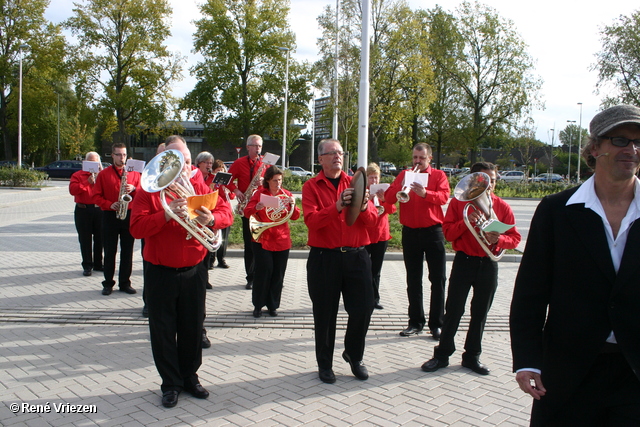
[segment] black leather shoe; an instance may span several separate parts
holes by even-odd
[[[223,268],[227,269],[230,268],[228,264],[224,260],[218,263],[218,268]]]
[[[378,303],[380,302],[376,302],[375,304],[374,302],[374,307],[375,309],[382,310],[384,307],[383,306]]]
[[[344,351],[342,355],[344,360],[350,364],[351,370],[355,377],[361,380],[367,380],[369,377],[368,371],[366,367],[362,361],[352,361],[349,355]]]
[[[410,325],[410,326],[405,329],[406,330],[401,331],[399,335],[402,336],[410,336],[419,334],[422,330],[422,328],[418,328]]]
[[[211,290],[209,289],[213,289],[213,286],[208,282],[206,285],[206,289]]]
[[[277,317],[278,315],[277,310],[273,309],[275,310],[270,310],[268,311],[269,315],[269,316],[273,317]]]
[[[255,308],[253,311],[253,317],[256,318],[260,318],[262,316],[262,312],[261,308]]]
[[[185,387],[184,390],[188,392],[194,397],[200,399],[205,399],[209,397],[209,392],[200,384],[198,383],[194,385],[189,387]]]
[[[336,378],[334,373],[332,369],[319,369],[319,378],[322,382],[330,384],[332,384],[336,382]]]
[[[91,269],[87,269],[83,271],[83,276],[90,276],[92,275],[92,271]]]
[[[137,292],[135,289],[130,286],[123,288],[119,288],[120,293],[121,292],[124,292],[128,294],[136,294]]]
[[[202,333],[202,348],[209,348],[211,347],[211,343],[207,336],[206,331],[207,330],[203,328]]]
[[[485,365],[481,363],[477,360],[465,361],[463,358],[462,362],[462,366],[472,370],[473,371],[481,375],[489,375],[490,371],[490,369]]]
[[[179,392],[175,390],[170,390],[163,393],[162,401],[162,405],[167,408],[170,408],[175,407],[178,401]]]
[[[441,336],[441,328],[433,328],[435,329],[431,329],[430,331],[434,339],[439,341]]]
[[[447,367],[449,365],[448,360],[446,361],[439,359],[438,359],[434,357],[426,362],[422,365],[421,369],[426,372],[434,372],[441,368]]]
[[[112,288],[110,287],[103,287],[102,294],[103,295],[110,295],[112,292]]]
[[[146,318],[150,317],[149,316],[149,313],[147,305],[145,304],[143,307],[142,312],[142,316]]]
[[[253,286],[253,282],[249,282],[245,285],[245,289],[250,290],[251,290]]]

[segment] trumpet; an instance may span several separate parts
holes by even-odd
[[[489,189],[491,181],[489,176],[482,172],[476,172],[466,176],[459,182],[454,190],[454,197],[460,201],[465,202],[470,202],[463,208],[463,219],[467,227],[489,258],[496,262],[504,255],[505,249],[499,249],[496,245],[489,242],[483,230],[483,225],[489,221],[497,219],[492,207],[491,197],[489,193]],[[480,218],[472,224],[468,216],[470,209],[480,214]]]
[[[399,202],[403,203],[407,203],[410,199],[410,194],[409,196],[410,188],[410,183],[409,185],[405,185],[401,190],[396,193],[396,197]],[[411,172],[415,173],[419,170],[420,164],[417,164]]]
[[[183,217],[173,212],[167,203],[166,198],[186,198],[195,195],[195,191],[190,183],[188,171],[183,171],[184,165],[184,159],[181,151],[169,149],[155,156],[146,166],[141,177],[141,187],[148,193],[160,192],[160,199],[162,206],[166,213],[187,231],[186,239],[194,237],[206,248],[211,252],[215,252],[220,246],[222,241],[220,229],[213,231],[200,223],[187,217]]]

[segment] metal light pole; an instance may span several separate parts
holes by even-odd
[[[338,90],[339,56],[339,0],[336,0],[336,34],[335,57],[335,62],[334,91],[334,110],[332,128],[332,138],[338,139]]]
[[[57,93],[57,159],[59,162],[60,158],[60,93]]]
[[[548,180],[548,181],[551,180],[551,175],[553,172],[553,149],[554,143],[555,129],[550,129],[550,130],[552,134],[551,139],[550,161]]]
[[[570,163],[571,161],[571,134],[569,131],[569,155],[568,168],[567,177],[569,181],[570,183],[571,181]],[[575,124],[577,122],[574,120],[567,120],[567,123],[571,123]]]
[[[358,107],[359,112],[358,125],[358,167],[367,167],[368,155],[369,108],[370,100],[369,94],[370,86],[369,78],[370,76],[370,41],[369,36],[371,0],[362,0],[362,7],[361,53],[359,102]]]
[[[286,166],[286,149],[287,127],[287,113],[288,105],[287,107],[288,99],[288,90],[289,68],[289,55],[290,49],[285,47],[278,47],[278,49],[282,51],[286,51],[286,64],[285,87],[284,112],[283,136],[282,149],[282,165],[283,171]]]
[[[27,44],[22,44],[17,48],[20,52],[20,71],[19,69],[20,79],[18,93],[18,169],[22,169],[22,50],[30,48]]]
[[[312,101],[312,112],[313,110],[312,119],[312,136],[310,144],[310,170],[313,174],[314,172],[314,157],[315,135],[315,128],[316,124],[315,117],[315,109],[316,105],[315,97]]]
[[[578,142],[579,146],[578,155],[577,176],[577,183],[580,183],[581,179],[580,171],[581,161],[581,150],[582,130],[581,126],[582,112],[582,103],[580,102],[576,104],[580,105],[579,128]]]

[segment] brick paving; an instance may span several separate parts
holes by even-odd
[[[244,274],[239,251],[232,251],[227,260],[231,268],[210,270],[210,280],[215,289],[208,291],[206,327],[213,347],[203,350],[203,364],[199,371],[203,385],[212,393],[208,400],[199,400],[182,393],[177,408],[165,409],[160,404],[159,378],[152,359],[146,318],[141,317],[142,264],[137,243],[132,281],[139,294],[131,296],[117,291],[109,296],[101,296],[101,274],[83,277],[73,217],[73,202],[63,180],[44,191],[0,189],[0,397],[0,426],[45,425],[168,426],[181,425],[246,426],[250,425],[321,426],[527,426],[531,400],[519,390],[512,374],[507,317],[517,262],[500,262],[500,285],[487,323],[482,360],[493,372],[484,378],[460,366],[460,351],[452,357],[450,366],[432,374],[421,372],[420,365],[431,356],[436,342],[426,334],[408,338],[397,336],[406,323],[405,268],[397,253],[384,262],[380,299],[385,308],[374,312],[364,359],[372,377],[364,382],[355,379],[341,357],[346,316],[341,309],[334,363],[337,382],[331,386],[318,381],[314,353],[313,320],[306,287],[305,252],[295,252],[289,262],[279,317],[253,319],[250,292],[244,289]],[[465,315],[455,344],[462,349],[468,320]],[[73,405],[88,405],[89,413],[69,413]],[[19,404],[17,413],[12,412],[12,404]]]

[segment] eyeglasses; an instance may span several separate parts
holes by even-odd
[[[617,147],[626,147],[631,141],[636,147],[640,147],[640,139],[630,139],[623,137],[612,137],[602,136],[598,138],[605,139],[611,140],[611,144]]]
[[[327,155],[331,156],[335,156],[337,155],[341,157],[344,156],[344,152],[340,151],[329,151],[324,153],[320,155],[322,156]]]

